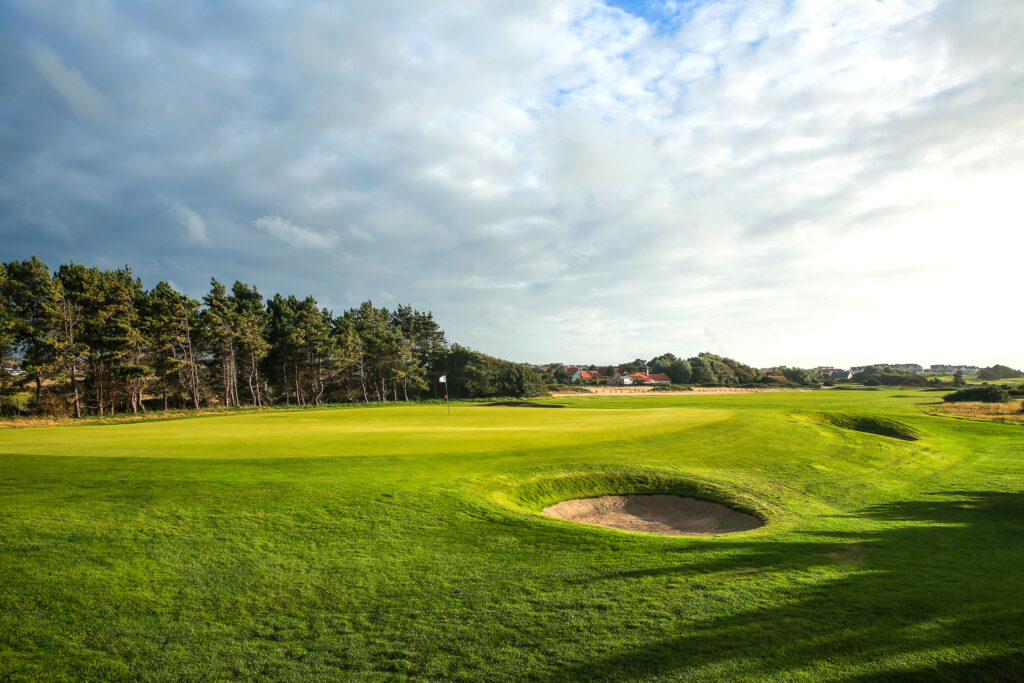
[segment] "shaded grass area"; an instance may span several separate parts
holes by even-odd
[[[440,406],[215,417],[162,423],[11,431],[0,437],[0,678],[97,679],[366,679],[541,680],[684,679],[755,680],[1015,680],[1024,674],[1024,446],[1017,426],[953,419],[923,413],[929,394],[916,401],[884,392],[563,399],[564,411],[454,404],[451,423]],[[682,491],[756,511],[769,524],[753,532],[717,537],[667,538],[575,525],[539,515],[539,508],[558,498],[623,490]],[[793,418],[798,411],[867,415],[904,424],[920,438],[913,443]]]
[[[905,424],[889,418],[866,415],[861,415],[815,411],[799,411],[797,414],[814,421],[845,429],[910,441],[916,441],[918,437],[916,432]],[[909,398],[913,396],[902,394],[893,396],[893,398]]]

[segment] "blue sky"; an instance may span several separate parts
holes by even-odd
[[[311,293],[338,312],[367,298],[390,307],[406,301],[433,311],[455,341],[520,361],[611,362],[670,351],[686,356],[708,349],[757,365],[846,365],[876,362],[1024,364],[1023,325],[1014,305],[1024,249],[1020,192],[1024,179],[1024,7],[1018,0],[790,0],[598,3],[587,0],[461,3],[94,2],[15,0],[0,7],[0,259],[38,255],[54,265],[70,260],[111,267],[130,263],[148,286],[164,278],[198,298],[211,277],[255,283],[263,293]]]

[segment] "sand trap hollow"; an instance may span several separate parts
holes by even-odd
[[[581,523],[656,534],[694,536],[730,533],[753,530],[764,525],[762,519],[715,502],[674,495],[653,494],[649,495],[608,495],[596,498],[567,500],[544,508],[544,514]]]

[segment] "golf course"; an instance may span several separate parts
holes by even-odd
[[[181,418],[0,428],[0,680],[807,680],[1020,680],[1024,669],[1024,424],[939,415],[942,393],[925,389],[881,388],[685,396],[585,396],[506,402],[433,403],[248,411]],[[627,495],[672,494],[720,503],[759,520],[757,527],[729,534],[663,535],[608,528],[544,515],[545,508],[568,500]]]

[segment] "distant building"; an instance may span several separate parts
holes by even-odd
[[[889,366],[895,369],[912,372],[916,374],[923,374],[924,370],[922,366],[918,364],[896,364]]]
[[[574,383],[589,383],[596,382],[603,379],[598,371],[581,370],[577,370],[570,380]]]
[[[829,379],[834,380],[843,380],[852,379],[853,373],[851,370],[833,369],[829,376]]]
[[[652,373],[648,375],[649,379],[649,383],[654,384],[667,384],[671,383],[671,378],[667,374],[661,373]]]
[[[819,366],[813,369],[813,371],[820,376],[826,377],[831,375],[835,368],[831,366]]]
[[[967,375],[978,374],[979,370],[978,366],[958,365],[936,365],[932,364],[928,370],[929,373],[946,375],[950,375],[954,373],[958,370],[963,374]]]
[[[607,385],[616,386],[631,385],[633,382],[630,375],[626,373],[621,373],[620,371],[616,370],[613,376],[609,377],[607,381]]]

